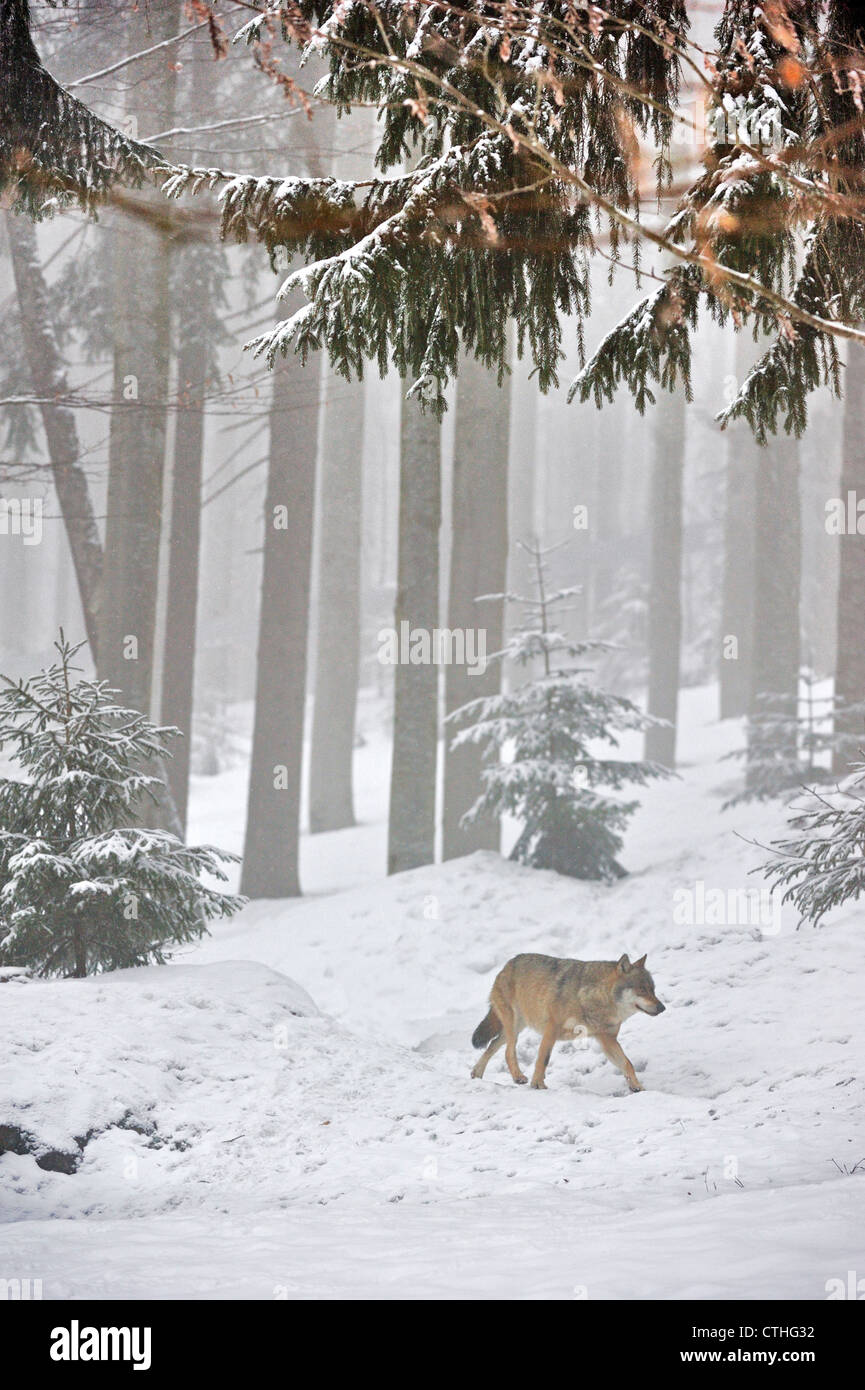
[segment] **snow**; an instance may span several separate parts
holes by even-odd
[[[860,986],[863,908],[851,903],[816,933],[785,917],[759,925],[682,920],[677,893],[759,887],[746,873],[765,856],[748,838],[768,841],[784,824],[778,804],[719,811],[735,773],[720,757],[742,739],[739,727],[714,723],[712,691],[684,692],[686,726],[681,777],[646,789],[623,856],[632,874],[612,887],[578,883],[480,854],[384,880],[369,873],[382,842],[381,747],[357,750],[369,824],[305,843],[305,873],[316,895],[299,901],[254,904],[165,967],[123,971],[83,981],[0,981],[6,1038],[0,1071],[1,1121],[32,1133],[35,1152],[0,1157],[1,1275],[42,1278],[45,1297],[225,1297],[826,1298],[826,1282],[863,1267],[863,1025]],[[528,949],[592,959],[647,954],[665,1015],[630,1019],[620,1038],[647,1090],[635,1096],[593,1043],[557,1045],[542,1093],[513,1085],[498,1054],[482,1082],[471,1081],[470,1033],[484,1013],[491,979],[509,956]],[[205,839],[228,817],[234,772],[198,783],[209,790],[195,812]],[[71,1153],[89,1135],[74,1175],[39,1168],[36,1157],[52,1148]],[[537,1039],[524,1033],[519,1047],[524,1068],[533,1062]],[[327,872],[355,885],[334,892]]]

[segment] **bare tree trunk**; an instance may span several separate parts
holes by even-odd
[[[300,806],[318,422],[318,360],[312,369],[304,368],[299,358],[292,356],[274,366],[269,465],[265,510],[263,562],[253,740],[241,891],[252,899],[300,895],[299,858]]]
[[[517,540],[529,543],[536,539],[535,502],[535,474],[538,403],[539,389],[536,382],[528,377],[527,364],[515,360],[509,394],[510,400],[509,452],[508,457],[508,486],[509,585],[514,586],[517,580],[522,584],[529,569],[524,554],[515,548]]]
[[[865,492],[865,351],[860,343],[850,342],[847,360],[842,442],[841,497],[846,511],[851,500],[856,521],[852,528],[848,525],[840,537],[834,693],[837,701],[849,704],[865,700],[865,642],[863,638],[863,616],[865,612],[865,537],[859,535],[858,507]],[[842,83],[827,77],[824,82],[832,122],[840,138],[835,152],[843,175],[839,188],[855,197],[861,193],[863,159],[865,144],[860,118],[861,104],[858,83]],[[862,6],[852,0],[839,0],[832,8],[830,31],[831,50],[840,55],[861,45]],[[835,733],[855,736],[855,749],[865,746],[862,719],[849,715],[835,718]],[[849,759],[839,747],[833,752],[833,771],[840,776],[849,771]]]
[[[215,368],[211,335],[214,316],[221,306],[220,277],[224,270],[221,251],[211,245],[192,245],[175,253],[172,278],[174,286],[182,286],[182,310],[177,319],[177,413],[174,433],[170,524],[160,714],[160,721],[180,729],[182,736],[175,741],[167,770],[179,820],[185,834],[187,820],[196,654],[201,532],[201,501],[205,424],[204,396],[207,378]],[[204,107],[211,78],[212,53],[208,39],[194,53],[190,106],[195,113]]]
[[[365,392],[363,382],[348,383],[331,369],[326,369],[320,464],[318,547],[318,601],[314,699],[309,774],[310,828],[313,833],[354,825],[352,770],[359,663],[362,511],[362,448]]]
[[[209,353],[207,343],[196,333],[195,306],[191,303],[188,314],[181,317],[178,335],[178,413],[175,426],[173,467],[171,485],[171,513],[160,717],[163,723],[179,728],[183,736],[175,740],[167,773],[183,831],[187,822],[196,641],[201,520],[201,496],[205,419],[202,395]],[[197,248],[184,259],[184,266],[194,270],[192,260],[209,254],[204,248]],[[190,297],[193,301],[198,287],[190,285]]]
[[[508,545],[507,588],[509,592],[524,593],[530,576],[530,564],[521,546],[534,543],[538,537],[535,496],[538,447],[538,406],[539,390],[536,381],[529,377],[530,364],[514,359],[510,393],[511,398],[508,464],[508,512],[507,525]],[[502,673],[510,688],[515,688],[533,678],[531,669],[512,662],[507,664]]]
[[[835,697],[847,704],[865,701],[865,536],[848,528],[840,537],[840,559],[837,618],[837,648],[835,682]],[[852,341],[848,346],[843,426],[843,446],[840,495],[846,511],[848,494],[853,493],[857,502],[865,497],[865,347]],[[865,747],[862,718],[836,716],[836,731],[859,737]],[[849,771],[850,754],[835,750],[833,770],[838,777]]]
[[[86,476],[80,464],[80,450],[73,410],[61,403],[68,394],[68,383],[51,320],[48,294],[40,264],[35,227],[29,217],[5,214],[22,330],[22,343],[35,395],[40,398],[40,408],[55,488],[71,552],[89,645],[95,662],[97,655],[98,627],[101,602],[103,555],[101,541]]]
[[[392,756],[387,873],[393,874],[435,861],[435,812],[438,712],[438,669],[433,662],[425,664],[398,663],[395,667],[393,752]],[[403,621],[430,634],[438,623],[439,567],[439,534],[441,519],[441,424],[430,412],[423,413],[414,398],[402,400],[398,565],[395,624],[398,635]],[[403,382],[404,392],[411,383]]]
[[[719,678],[720,719],[739,717],[747,713],[751,696],[753,637],[754,630],[756,471],[761,461],[761,452],[746,422],[734,422],[725,430],[726,486],[724,533],[724,560]],[[737,333],[735,345],[736,382],[741,383],[755,356],[753,347],[743,333]]]
[[[111,417],[104,575],[105,600],[102,606],[99,641],[99,675],[118,689],[128,704],[146,714],[151,711],[171,339],[170,248],[162,230],[139,221],[114,219],[114,406]],[[136,64],[136,81],[130,86],[129,114],[142,123],[153,121],[159,130],[172,125],[177,85],[176,71],[161,53]],[[129,46],[144,48],[177,34],[182,5],[178,0],[129,15]]]
[[[598,456],[595,515],[592,521],[592,534],[595,543],[592,570],[592,582],[596,609],[600,609],[613,593],[622,555],[620,504],[622,492],[622,456],[621,443],[616,447],[616,431],[621,430],[622,420],[619,410],[619,402],[614,402],[600,413],[596,432]],[[626,408],[633,409],[628,402]]]
[[[476,603],[478,596],[505,591],[507,579],[508,460],[510,393],[508,382],[500,389],[493,374],[472,356],[463,357],[457,383],[452,496],[452,534],[447,626],[452,631],[485,630],[485,650],[489,655],[500,650],[503,642],[503,601]],[[450,859],[481,849],[498,850],[500,838],[499,821],[485,821],[462,827],[460,821],[481,792],[481,749],[471,743],[451,750],[446,728],[443,804],[443,859]],[[501,661],[488,662],[484,671],[472,674],[467,663],[447,665],[445,675],[445,710],[448,715],[473,698],[497,694],[501,687]]]
[[[685,399],[683,391],[677,390],[671,395],[663,393],[656,407],[650,510],[651,543],[648,606],[648,713],[669,721],[669,725],[649,728],[645,736],[645,757],[671,768],[675,768],[676,728],[681,655],[682,495],[685,446]]]
[[[754,622],[752,673],[749,714],[757,718],[768,713],[795,719],[797,706],[800,657],[799,599],[801,571],[801,522],[799,488],[799,454],[797,441],[785,436],[777,436],[761,449],[757,463],[755,535]],[[771,751],[778,758],[795,763],[795,734],[780,735]],[[764,760],[767,750],[766,733],[754,727],[749,753]]]

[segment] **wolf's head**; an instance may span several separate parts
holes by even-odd
[[[652,977],[645,966],[646,956],[631,964],[627,953],[617,961],[616,993],[625,1017],[637,1010],[653,1016],[665,1012],[665,1006],[657,997]]]

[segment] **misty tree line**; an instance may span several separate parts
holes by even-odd
[[[519,363],[510,378],[466,355],[460,362],[447,425],[400,387],[397,500],[361,467],[366,390],[338,381],[320,357],[278,359],[253,439],[236,451],[235,470],[265,449],[260,606],[242,584],[236,600],[247,631],[238,645],[235,615],[216,671],[255,701],[242,891],[254,897],[297,894],[304,732],[310,737],[309,812],[312,832],[339,829],[354,822],[352,767],[359,681],[367,679],[376,626],[485,628],[490,652],[503,644],[502,601],[476,601],[522,583],[517,538],[572,539],[557,561],[562,581],[581,584],[572,634],[606,636],[621,648],[603,660],[622,689],[646,687],[648,711],[669,722],[646,731],[646,757],[674,767],[678,695],[682,685],[719,676],[721,717],[752,716],[753,765],[764,755],[759,719],[775,700],[790,714],[782,736],[790,744],[802,664],[835,676],[837,696],[854,706],[865,692],[865,656],[860,638],[865,582],[861,540],[845,534],[831,560],[818,535],[825,495],[863,492],[863,390],[848,388],[842,413],[814,412],[824,437],[756,439],[742,422],[718,432],[704,404],[689,405],[680,386],[643,419],[619,402],[599,414],[591,404],[549,405]],[[96,671],[120,691],[125,702],[182,729],[158,818],[168,827],[185,828],[200,637],[218,637],[224,614],[199,610],[207,410],[229,396],[214,349],[233,334],[225,289],[240,262],[219,249],[206,214],[132,190],[101,215],[110,234],[111,257],[97,237],[79,271],[101,298],[76,306],[101,321],[93,357],[111,347],[104,524],[65,361],[73,331],[44,266],[43,240],[25,215],[5,215],[21,352],[7,367],[5,395],[33,395]],[[479,789],[480,755],[473,746],[447,747],[438,779],[442,719],[472,698],[499,690],[499,664],[474,677],[461,665],[408,664],[394,668],[388,871],[395,872],[433,861],[439,827],[444,858],[499,845],[497,824],[461,824]],[[200,35],[185,45],[198,59],[179,67],[157,52],[124,74],[124,115],[143,136],[211,120],[209,41]],[[118,30],[102,29],[103,7],[82,7],[74,60],[60,48],[55,69],[111,66],[118,31],[129,54],[175,39],[187,23],[179,0],[146,13],[121,11]],[[370,593],[362,524],[364,488],[384,490],[375,540],[385,550],[396,527],[392,587]],[[309,175],[325,173],[342,134],[320,109],[299,136]],[[730,372],[740,381],[758,349],[740,336],[731,363],[729,334],[704,343],[712,389]],[[619,281],[592,321],[598,339],[634,294]],[[825,431],[836,442],[840,428],[843,475],[835,489]],[[826,565],[838,562],[837,613],[826,610]],[[255,650],[255,677],[239,681],[226,667]],[[850,344],[848,374],[865,388],[863,349]],[[226,558],[239,537],[229,509],[220,523]],[[3,472],[9,482],[28,477],[27,465],[13,458]],[[252,301],[268,294],[261,276],[250,275]],[[17,424],[20,453],[38,452]],[[14,562],[7,557],[6,585],[15,583]],[[255,74],[234,79],[257,92]]]

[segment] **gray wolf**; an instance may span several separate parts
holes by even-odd
[[[655,1016],[666,1011],[655,992],[653,979],[645,966],[646,955],[632,964],[626,953],[616,961],[585,961],[534,954],[520,954],[509,960],[496,977],[490,995],[490,1010],[472,1034],[474,1048],[487,1048],[470,1073],[475,1078],[482,1079],[488,1062],[502,1046],[506,1046],[506,1061],[515,1084],[525,1084],[528,1078],[520,1071],[515,1048],[520,1031],[527,1026],[542,1035],[531,1084],[535,1089],[546,1089],[544,1077],[555,1042],[582,1036],[594,1037],[613,1064],[623,1073],[632,1092],[643,1090],[631,1063],[617,1041],[620,1025],[637,1011]]]

